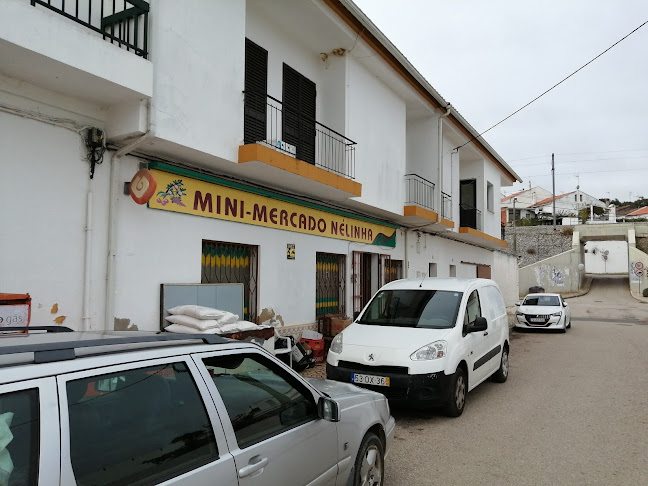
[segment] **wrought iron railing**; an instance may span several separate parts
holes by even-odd
[[[442,193],[442,206],[441,217],[448,220],[452,220],[452,200],[451,196],[443,192]]]
[[[104,39],[144,58],[148,56],[148,25],[149,3],[141,0],[31,0],[31,6],[41,5],[100,34]]]
[[[268,145],[278,150],[321,168],[351,179],[355,178],[355,142],[332,129],[296,110],[283,106],[282,102],[271,96],[245,92],[245,130],[244,144],[259,143]]]
[[[415,174],[407,174],[404,176],[405,184],[405,205],[414,204],[433,211],[435,207],[434,200],[434,192],[435,184]]]
[[[460,206],[460,226],[465,227],[472,228],[481,231],[482,229],[482,218],[481,211],[469,205],[461,203]]]

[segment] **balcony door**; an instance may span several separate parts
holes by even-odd
[[[297,159],[315,165],[315,146],[316,130],[315,126],[316,112],[316,85],[284,62],[283,66],[282,121],[282,137],[283,141],[295,146]]]
[[[468,180],[460,180],[460,226],[462,227],[477,228],[477,213],[476,208],[477,204],[476,191],[476,179],[472,179]]]

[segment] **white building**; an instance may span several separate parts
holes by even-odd
[[[571,192],[556,196],[554,205],[554,198],[551,196],[529,207],[529,210],[536,211],[546,217],[553,217],[555,207],[556,220],[564,218],[578,218],[579,212],[584,209],[587,209],[589,213],[593,211],[592,207],[608,208],[604,202],[585,193],[579,189]],[[578,223],[569,223],[573,225]]]
[[[537,214],[535,210],[530,208],[534,206],[539,202],[552,196],[551,192],[544,189],[542,187],[536,186],[507,196],[501,199],[502,213],[502,224],[512,224],[513,218],[513,213],[515,210],[515,219],[517,220],[529,217],[535,217]]]
[[[65,3],[66,17],[52,1],[4,0],[0,4],[0,169],[5,203],[1,213],[0,292],[30,293],[32,300],[32,325],[58,322],[79,329],[160,329],[160,284],[240,282],[245,286],[245,318],[259,322],[276,313],[285,326],[312,327],[320,313],[356,313],[385,281],[399,277],[490,275],[501,284],[509,305],[518,298],[516,260],[498,251],[506,245],[500,238],[500,190],[521,179],[490,146],[479,138],[455,151],[478,134],[463,117],[443,99],[390,42],[349,0],[195,0],[191,2],[125,2],[126,10],[93,0]],[[125,189],[140,168],[149,168],[158,186],[148,204],[137,205]]]

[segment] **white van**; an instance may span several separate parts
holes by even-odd
[[[333,339],[327,358],[326,370],[328,379],[352,383],[362,387],[381,392],[393,401],[404,400],[421,402],[444,407],[448,415],[456,417],[463,413],[467,393],[489,377],[500,383],[507,380],[509,367],[509,328],[506,308],[498,284],[488,279],[427,278],[394,281],[382,287],[371,300],[351,325]]]

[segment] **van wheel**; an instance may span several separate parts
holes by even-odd
[[[509,371],[509,357],[508,348],[504,347],[501,357],[501,361],[499,369],[494,373],[493,378],[494,382],[503,383],[507,380]]]
[[[458,367],[450,382],[450,396],[445,408],[446,414],[451,417],[457,417],[462,414],[465,406],[467,391],[467,380],[465,371],[460,367]]]

